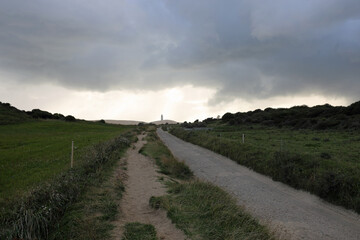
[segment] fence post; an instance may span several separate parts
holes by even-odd
[[[242,134],[242,142],[244,145],[245,138],[245,134]]]
[[[74,153],[74,141],[72,141],[71,150],[71,168],[73,168]]]

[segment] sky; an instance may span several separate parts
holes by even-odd
[[[311,106],[328,103],[334,105],[348,105],[360,99],[360,0],[196,0],[152,0],[0,0],[0,102],[8,102],[19,109],[30,110],[36,108],[89,120],[102,119],[135,120],[150,121],[159,120],[162,113],[167,120],[188,121],[221,115],[227,112],[247,111],[269,107],[288,107],[305,104]]]

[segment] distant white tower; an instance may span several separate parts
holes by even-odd
[[[163,115],[161,113],[161,121],[163,121]]]

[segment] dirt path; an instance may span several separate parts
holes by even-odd
[[[156,166],[152,160],[138,153],[141,148],[147,141],[141,140],[146,136],[142,135],[138,136],[139,141],[135,144],[135,148],[128,150],[126,159],[127,161],[127,179],[125,182],[126,190],[120,204],[121,212],[119,221],[116,222],[116,227],[114,233],[115,239],[122,239],[123,227],[126,223],[133,222],[138,222],[146,224],[152,224],[156,229],[159,239],[178,240],[184,240],[186,238],[183,232],[175,227],[167,217],[165,211],[160,209],[156,211],[149,206],[149,200],[151,196],[160,196],[166,194],[166,190],[162,183],[158,182],[158,177],[161,176],[156,170]]]
[[[326,203],[317,197],[306,192],[296,190],[279,182],[275,182],[270,178],[252,171],[242,166],[227,158],[208,150],[183,141],[166,132],[158,129],[157,133],[162,140],[179,160],[183,160],[200,179],[204,179],[217,185],[232,193],[237,199],[239,204],[244,206],[252,215],[257,216],[262,222],[267,222],[283,236],[292,239],[311,239],[318,240],[323,239],[356,240],[360,239],[360,216],[352,212],[336,206]]]

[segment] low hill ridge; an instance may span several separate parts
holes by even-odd
[[[24,111],[22,111],[12,106],[8,103],[4,103],[0,102],[0,125],[10,124],[15,123],[24,122],[32,120],[32,118]]]
[[[38,109],[33,109],[32,111],[28,111],[20,110],[15,107],[11,106],[11,104],[9,103],[4,103],[0,102],[0,125],[12,124],[25,122],[29,121],[33,121],[35,119],[53,119],[69,121],[74,121],[77,119],[76,118],[70,115],[65,116],[59,113],[55,113],[53,114],[49,112]]]
[[[360,129],[360,100],[346,107],[342,106],[332,106],[328,104],[313,106],[315,107],[309,107],[305,105],[288,108],[280,108],[276,109],[272,108],[267,108],[263,110],[259,109],[247,112],[226,113],[222,116],[221,121],[230,125],[256,124],[260,124],[268,126],[281,127],[288,127],[296,129],[312,129],[316,130],[337,129]],[[193,123],[183,123],[191,126],[185,126],[188,127],[194,127],[206,125],[208,123],[215,122],[218,120],[210,117],[201,122],[196,121]]]

